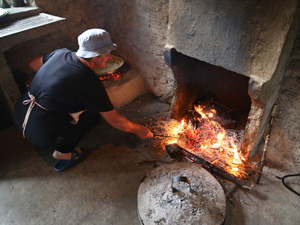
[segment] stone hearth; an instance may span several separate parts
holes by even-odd
[[[176,59],[173,53],[177,52],[192,58],[239,74],[249,78],[248,85],[240,94],[248,93],[251,101],[242,148],[243,153],[250,156],[255,154],[259,145],[267,124],[271,110],[276,101],[286,65],[289,56],[299,23],[299,17],[295,17],[297,11],[297,1],[281,2],[268,1],[244,2],[234,0],[226,1],[200,1],[170,0],[170,9],[167,45],[165,47],[165,61],[172,69],[175,79],[175,92],[173,102],[173,115],[177,115],[176,108],[181,108],[183,105],[176,105],[181,99],[182,86],[186,85],[189,92],[192,82],[195,87],[196,78],[191,79],[190,83],[185,84],[179,83],[186,78],[178,78],[178,65],[172,64]],[[199,89],[210,84],[203,81],[208,79],[204,78],[199,83]],[[224,71],[222,80],[226,80],[226,76],[230,78]],[[233,84],[232,89],[237,89],[237,85]],[[198,100],[194,96],[190,99]],[[216,79],[214,83],[221,82]],[[201,72],[199,76],[204,76]]]

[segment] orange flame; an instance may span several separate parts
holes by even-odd
[[[178,137],[177,139],[171,138],[169,140],[166,144],[176,143],[186,150],[221,168],[231,174],[237,177],[245,177],[245,159],[240,152],[237,145],[240,144],[236,135],[234,132],[225,131],[218,122],[212,120],[216,116],[216,112],[213,108],[208,110],[201,106],[195,106],[194,110],[197,114],[192,118],[183,120],[179,123],[176,121],[170,121],[164,124],[163,133],[165,135],[173,137]]]

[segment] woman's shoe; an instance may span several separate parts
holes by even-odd
[[[68,168],[73,166],[80,162],[80,161],[82,158],[82,154],[80,148],[75,148],[72,152],[71,160],[61,160],[55,165],[54,170],[58,172],[62,172]]]

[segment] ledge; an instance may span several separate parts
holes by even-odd
[[[10,21],[4,24],[0,24],[0,38],[14,34],[28,30],[42,26],[59,21],[64,20],[66,19],[59,17],[43,13],[38,14],[40,15],[32,16],[14,21]]]
[[[23,42],[28,40],[40,37],[60,28],[57,23],[65,20],[65,18],[59,17],[44,13],[40,13],[36,15],[39,9],[35,8],[27,9],[30,7],[23,7],[25,11],[17,13],[14,11],[4,17],[8,16],[7,21],[0,23],[0,47],[3,52],[8,49],[15,45]],[[12,19],[13,16],[16,20]],[[8,10],[14,10],[9,8]],[[22,9],[17,8],[21,11]]]

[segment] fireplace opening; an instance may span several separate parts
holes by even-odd
[[[199,60],[185,55],[177,51],[173,48],[169,52],[165,53],[165,60],[172,70],[175,82],[175,88],[171,111],[171,117],[177,120],[181,120],[193,107],[196,104],[204,105],[215,108],[215,110],[224,116],[223,121],[220,121],[225,128],[244,130],[246,125],[251,106],[251,99],[248,93],[248,88],[249,78],[245,76]]]
[[[220,174],[225,178],[237,183],[242,187],[245,183],[240,179],[247,178],[255,169],[255,165],[247,161],[247,156],[242,153],[241,149],[249,114],[251,107],[251,99],[248,93],[248,88],[249,78],[239,74],[185,55],[172,48],[164,51],[165,61],[172,70],[174,77],[174,91],[173,100],[171,106],[171,114],[169,118],[162,118],[151,126],[155,136],[165,138],[162,142],[168,152],[167,148],[171,145],[178,146],[179,152],[191,161],[204,165],[218,174]]]

